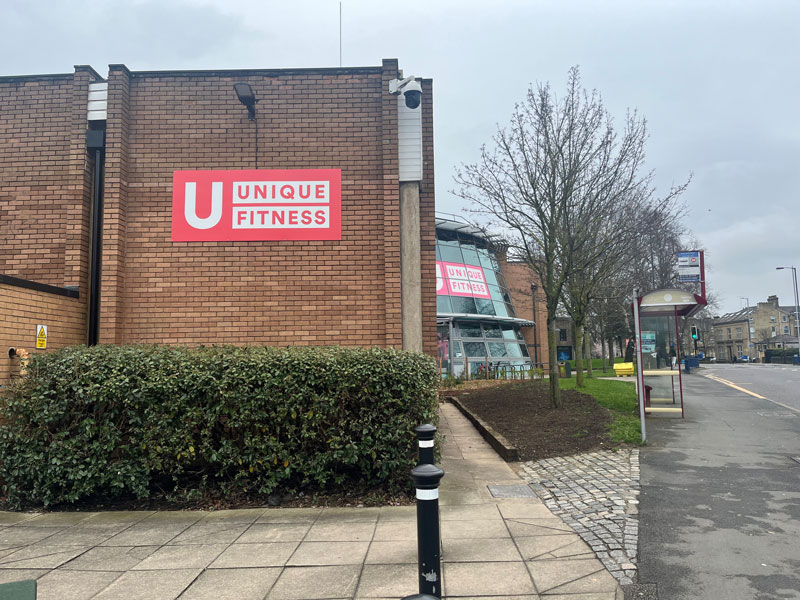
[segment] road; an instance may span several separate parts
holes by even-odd
[[[790,365],[754,364],[738,364],[734,365],[728,364],[722,364],[706,369],[702,369],[700,373],[713,375],[774,401],[783,403],[800,411],[800,367]]]
[[[648,446],[641,451],[641,473],[639,582],[656,584],[660,600],[741,600],[800,599],[800,461],[800,438],[800,370],[789,366],[746,365],[718,365],[683,377],[686,403],[686,418],[682,420],[671,415],[648,416]]]

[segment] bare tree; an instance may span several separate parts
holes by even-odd
[[[649,175],[640,176],[647,130],[644,120],[629,114],[621,131],[617,132],[599,94],[582,89],[578,67],[569,71],[566,96],[557,99],[547,83],[528,90],[526,101],[517,105],[508,128],[499,128],[491,150],[483,146],[478,163],[463,166],[456,174],[457,194],[473,203],[473,211],[489,219],[488,228],[497,228],[509,243],[509,253],[526,262],[539,276],[546,300],[549,349],[551,398],[555,406],[560,406],[554,325],[561,298],[577,326],[576,344],[580,343],[590,300],[594,289],[615,267],[625,253],[613,254],[609,246],[627,235],[635,206],[649,198]],[[584,381],[579,351],[577,365],[579,385]]]

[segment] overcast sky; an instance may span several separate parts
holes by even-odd
[[[800,2],[793,0],[650,1],[562,0],[492,1],[452,0],[343,0],[343,66],[380,65],[382,58],[398,58],[404,73],[433,78],[437,211],[463,213],[462,202],[450,194],[454,165],[476,160],[481,143],[489,143],[498,123],[504,125],[531,83],[550,81],[557,92],[564,89],[568,68],[579,64],[585,87],[599,89],[610,112],[622,120],[628,107],[638,109],[649,122],[648,167],[655,170],[660,189],[695,176],[685,198],[689,207],[688,225],[708,250],[708,282],[720,297],[721,313],[738,309],[748,297],[751,304],[777,293],[783,304],[793,304],[791,274],[773,267],[784,264],[800,265],[800,115],[800,63],[798,33]],[[3,0],[0,4],[0,75],[71,72],[75,64],[89,64],[105,76],[108,63],[124,63],[133,70],[314,67],[339,65],[339,0],[183,0],[133,1]]]

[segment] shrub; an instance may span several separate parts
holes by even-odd
[[[158,489],[166,491],[214,482],[225,492],[270,493],[277,489],[332,488],[358,483],[368,486],[389,485],[406,480],[416,454],[415,424],[436,421],[437,372],[433,360],[423,355],[392,350],[330,347],[235,347],[99,346],[75,347],[32,357],[27,376],[4,390],[0,434],[0,476],[11,505],[73,502],[91,497],[111,497],[130,494],[147,499]]]

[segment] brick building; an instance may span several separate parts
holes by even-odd
[[[411,87],[421,87],[421,105],[405,101],[397,60],[384,60],[381,67],[279,70],[135,72],[122,65],[110,65],[106,79],[87,66],[78,66],[72,74],[0,77],[0,345],[35,351],[36,325],[48,325],[47,349],[96,340],[100,343],[263,344],[395,346],[436,354],[432,81],[411,78]],[[215,197],[218,173],[221,186],[285,183],[297,186],[325,185],[316,202],[324,232],[306,227],[305,214],[262,198],[259,212],[250,206],[250,230],[226,187]],[[253,95],[254,121],[233,89],[236,82],[248,83]],[[177,224],[183,218],[198,225],[196,239],[182,238]],[[268,230],[252,224],[252,216],[273,214]],[[0,369],[0,383],[15,366],[10,358]]]

